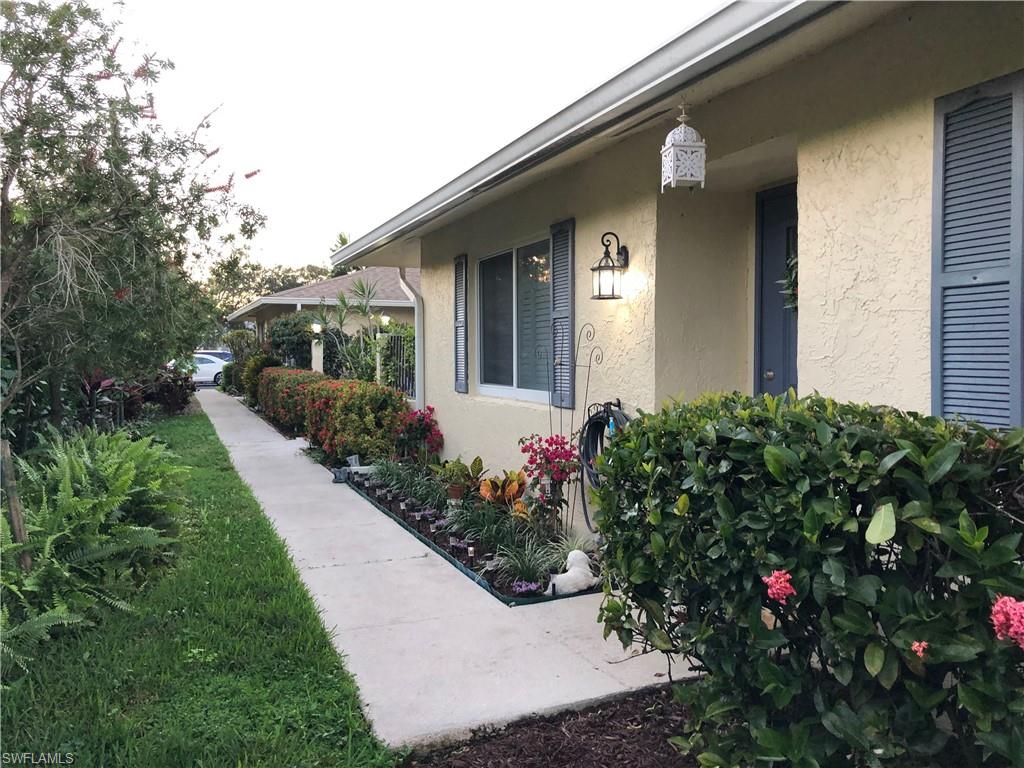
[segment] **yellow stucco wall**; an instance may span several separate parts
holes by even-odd
[[[553,221],[576,217],[576,324],[592,322],[606,357],[592,374],[589,403],[620,396],[629,410],[655,408],[664,398],[722,389],[752,390],[756,191],[798,178],[800,289],[798,366],[801,392],[815,389],[840,398],[883,403],[928,411],[930,404],[931,177],[934,98],[1024,67],[1024,4],[937,3],[906,6],[832,46],[691,109],[691,121],[709,141],[709,180],[705,190],[658,192],[658,147],[671,122],[645,131],[425,236],[420,243],[425,311],[425,397],[437,410],[449,456],[480,454],[492,470],[520,465],[516,437],[550,428],[547,406],[480,395],[477,391],[476,259],[545,234]],[[614,229],[631,251],[629,299],[619,302],[591,301],[589,268],[600,254],[599,235]],[[469,254],[469,395],[454,393],[452,335],[453,257]],[[568,431],[569,413],[553,410],[554,430]],[[730,165],[730,182],[725,185],[715,163]],[[584,408],[583,375],[577,379],[577,406]]]
[[[905,7],[823,51],[693,109],[693,122],[707,138],[711,160],[785,135],[797,136],[800,296],[798,362],[800,391],[818,390],[840,398],[883,403],[926,411],[930,409],[930,339],[932,160],[935,98],[1024,67],[1024,3],[927,3]],[[754,205],[751,197],[748,222],[753,220]],[[664,289],[666,269],[658,269]],[[659,268],[663,234],[659,231]],[[672,220],[659,212],[659,223]],[[709,170],[709,190],[715,178]]]
[[[690,399],[708,390],[751,390],[752,373],[754,193],[742,190],[667,191],[658,201],[656,335],[656,393],[659,404],[667,398]]]
[[[425,400],[436,407],[438,419],[446,438],[446,455],[480,455],[491,470],[520,467],[523,460],[516,443],[519,436],[549,431],[549,411],[547,405],[480,395],[477,390],[479,356],[477,352],[476,260],[515,245],[548,236],[551,223],[575,217],[575,301],[577,330],[586,322],[594,324],[596,342],[604,351],[603,363],[593,367],[588,402],[620,397],[630,410],[651,408],[655,401],[654,366],[654,264],[658,155],[650,151],[651,134],[644,139],[627,139],[606,152],[545,179],[516,194],[422,238],[421,284],[425,302]],[[614,230],[631,251],[626,287],[631,297],[620,301],[592,301],[590,268],[601,255],[600,237],[606,230]],[[469,394],[457,394],[453,387],[453,258],[462,252],[469,256],[468,306]],[[581,423],[584,405],[585,372],[577,375],[575,427]],[[568,410],[554,409],[550,413],[556,431],[568,432],[571,415]],[[589,354],[590,344],[581,344],[581,355]]]

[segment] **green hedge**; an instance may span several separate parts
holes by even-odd
[[[306,413],[305,389],[311,384],[325,379],[324,374],[315,371],[287,368],[272,367],[264,369],[259,375],[258,398],[264,415],[270,420],[287,429],[301,431],[305,427]]]
[[[240,378],[239,372],[240,368],[238,364],[234,362],[226,362],[222,369],[222,378],[218,389],[229,394],[237,390],[232,384],[236,378]]]
[[[677,741],[704,766],[764,765],[825,766],[1024,765],[1024,649],[994,633],[991,608],[999,595],[1024,599],[1024,509],[1023,430],[1002,434],[885,408],[840,403],[816,396],[794,401],[734,394],[708,397],[638,418],[616,436],[598,463],[605,483],[598,493],[608,581],[602,615],[608,633],[693,659],[704,674],[678,691],[693,713],[688,729]]]
[[[393,388],[358,380],[326,380],[311,384],[305,389],[306,403],[306,435],[311,445],[321,449],[340,460],[354,454],[361,456],[364,463],[394,456],[397,436],[403,417],[410,409],[403,393]]]
[[[280,366],[281,362],[277,357],[260,352],[250,356],[245,363],[241,378],[242,388],[247,401],[251,405],[259,405],[259,375],[266,368]]]

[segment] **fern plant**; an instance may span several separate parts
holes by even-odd
[[[4,607],[0,636],[5,660],[22,669],[31,658],[42,637],[63,627],[96,619],[107,609],[130,610],[129,598],[143,586],[151,570],[171,555],[174,519],[181,509],[176,487],[177,476],[183,471],[174,465],[166,449],[148,439],[133,441],[122,433],[102,433],[92,429],[66,437],[50,431],[29,459],[17,459],[19,492],[25,507],[26,542],[14,543],[5,514],[0,522],[0,600]],[[33,567],[27,574],[17,566],[18,556],[25,550],[32,556]],[[4,664],[5,676],[13,665]]]

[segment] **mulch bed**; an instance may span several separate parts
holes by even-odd
[[[497,732],[478,736],[466,744],[441,749],[422,755],[413,755],[404,762],[403,768],[443,767],[448,768],[660,768],[664,766],[697,766],[694,759],[682,756],[667,740],[682,733],[687,714],[685,708],[674,702],[669,687],[660,687],[581,710],[544,717],[534,717],[514,723]]]

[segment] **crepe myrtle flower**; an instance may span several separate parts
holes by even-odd
[[[770,576],[766,577],[762,577],[762,581],[767,587],[768,594],[769,598],[776,601],[781,605],[785,606],[788,597],[795,595],[796,591],[791,584],[791,574],[786,570],[774,570]]]

